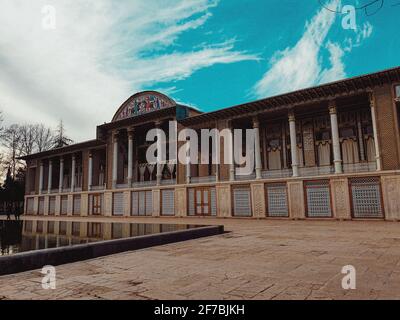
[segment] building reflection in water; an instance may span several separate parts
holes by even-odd
[[[126,223],[105,223],[89,222],[57,221],[36,221],[28,220],[26,221],[0,221],[0,229],[1,237],[0,239],[1,255],[10,255],[22,252],[52,248],[82,244],[101,241],[126,238],[135,237],[160,233],[184,230],[199,227],[191,225],[136,224]]]

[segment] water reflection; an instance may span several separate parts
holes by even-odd
[[[22,252],[75,245],[107,240],[127,238],[173,231],[184,230],[198,227],[200,226],[188,225],[154,224],[109,223],[58,221],[0,221],[0,240],[1,256],[14,254]]]

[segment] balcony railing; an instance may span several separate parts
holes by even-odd
[[[214,176],[206,176],[204,177],[191,177],[190,181],[194,184],[199,183],[209,183],[216,182],[216,177]]]
[[[345,173],[351,173],[368,172],[372,172],[377,170],[377,166],[376,162],[363,162],[365,163],[349,164],[345,164],[343,165],[343,169]]]
[[[136,182],[132,184],[133,189],[134,188],[147,187],[156,186],[157,184],[157,182],[155,181],[145,181],[141,182]]]
[[[167,180],[162,180],[161,183],[161,185],[175,185],[177,183],[176,179],[165,179]]]
[[[276,170],[262,171],[262,176],[264,179],[275,178],[284,178],[291,177],[293,174],[291,169],[285,169],[281,170]]]
[[[253,174],[247,175],[235,175],[235,179],[238,181],[239,181],[255,180],[256,179],[256,175],[254,172]]]
[[[334,167],[332,166],[322,166],[320,167],[305,167],[299,168],[299,175],[304,177],[311,176],[315,176],[333,174],[334,172]]]
[[[93,186],[91,187],[91,191],[101,191],[106,189],[105,185],[101,185],[99,186]]]

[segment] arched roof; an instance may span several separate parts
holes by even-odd
[[[119,107],[112,120],[112,122],[132,117],[143,114],[162,109],[170,107],[176,106],[176,102],[174,100],[163,94],[155,91],[144,91],[135,94],[132,96]]]

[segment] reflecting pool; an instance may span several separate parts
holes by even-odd
[[[85,222],[61,221],[35,221],[31,220],[21,221],[10,221],[0,220],[0,256],[8,256],[23,252],[39,250],[51,248],[64,247],[101,241],[136,237],[146,235],[150,235],[168,232],[192,229],[202,227],[195,225],[153,224],[121,223]]]

